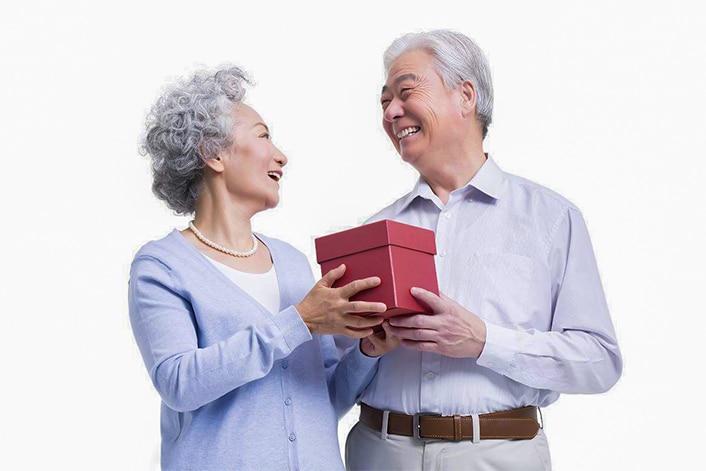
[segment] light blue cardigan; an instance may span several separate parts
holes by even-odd
[[[332,336],[311,335],[294,307],[315,283],[306,257],[285,242],[258,235],[271,251],[280,289],[280,312],[274,316],[226,277],[176,230],[162,239],[148,243],[139,250],[132,264],[129,285],[129,312],[135,337],[153,383],[161,397],[162,468],[170,470],[333,470],[342,468],[337,436],[337,421],[352,405],[375,373],[377,361],[361,354],[357,343],[340,357]]]

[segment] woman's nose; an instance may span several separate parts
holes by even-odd
[[[281,152],[277,146],[274,146],[275,151],[274,154],[274,158],[276,162],[277,162],[283,167],[287,164],[288,160],[288,159],[285,154]]]

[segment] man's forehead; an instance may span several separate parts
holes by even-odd
[[[396,85],[405,80],[419,81],[423,79],[431,64],[433,58],[427,51],[409,51],[398,57],[391,65],[385,85],[382,88],[382,94],[391,86]]]

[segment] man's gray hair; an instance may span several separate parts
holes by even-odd
[[[487,136],[488,128],[492,122],[493,100],[493,92],[490,68],[484,53],[471,39],[464,35],[456,32],[445,30],[435,30],[426,32],[407,34],[396,39],[387,49],[384,54],[384,67],[387,75],[394,60],[407,51],[423,50],[428,52],[434,57],[438,71],[446,87],[450,89],[466,80],[470,80],[474,85],[477,95],[477,102],[476,115],[482,126],[483,137]]]
[[[231,136],[234,124],[233,113],[235,104],[243,100],[245,93],[244,84],[251,84],[247,74],[239,67],[230,66],[214,71],[199,70],[190,78],[169,86],[154,104],[146,120],[146,133],[142,141],[141,154],[150,156],[153,176],[152,192],[177,214],[183,215],[192,214],[195,210],[195,203],[199,195],[203,179],[204,160],[212,159],[233,144]]]

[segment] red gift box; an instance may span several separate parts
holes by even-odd
[[[343,263],[347,266],[344,276],[335,283],[334,287],[344,286],[354,280],[375,276],[381,278],[381,284],[374,288],[360,292],[350,299],[355,300],[386,303],[388,310],[380,315],[385,318],[405,314],[429,312],[428,308],[418,303],[409,290],[413,287],[420,287],[439,295],[434,258],[436,253],[435,238],[433,231],[389,220],[383,220],[315,239],[317,260],[324,274]]]

